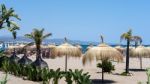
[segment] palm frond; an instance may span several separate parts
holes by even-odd
[[[20,27],[13,21],[7,21],[7,26],[10,27],[14,27],[16,29],[14,30],[19,30]]]
[[[41,35],[42,33],[43,35],[44,29],[43,27],[40,31]]]
[[[138,43],[138,41],[141,45],[142,41],[142,38],[139,36],[132,36],[132,41],[134,41]]]
[[[52,33],[47,33],[49,34],[46,34],[41,38],[44,39],[52,35]]]
[[[124,38],[126,41],[127,33],[123,33],[120,37],[120,41],[122,41]]]
[[[33,35],[31,34],[26,34],[24,35],[26,38],[33,39]]]
[[[8,11],[7,10],[4,4],[1,5],[2,14],[4,14]]]
[[[11,14],[10,15],[10,16],[15,18],[19,20],[21,20],[17,14],[13,13]]]
[[[131,28],[128,32],[124,33],[120,36],[120,41],[124,40],[122,39],[128,40],[126,39],[131,40],[132,36],[132,32]]]

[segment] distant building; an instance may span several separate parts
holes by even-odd
[[[0,41],[0,51],[4,50],[5,48],[4,42]]]

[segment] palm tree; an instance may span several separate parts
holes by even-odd
[[[142,38],[139,36],[132,36],[132,41],[135,42],[135,48],[140,44],[142,43]]]
[[[36,61],[32,63],[33,66],[43,68],[48,67],[47,63],[42,60],[41,55],[41,45],[43,40],[52,35],[52,33],[50,33],[44,34],[44,29],[38,30],[40,29],[33,29],[33,32],[30,34],[25,34],[25,38],[26,37],[30,39],[34,40],[34,41],[36,45],[37,55],[36,53],[37,58],[36,56]]]
[[[12,32],[12,34],[15,40],[16,36],[16,30],[19,30],[20,29],[18,25],[12,20],[11,19],[11,18],[15,18],[19,20],[22,20],[17,16],[19,15],[15,14],[13,8],[7,9],[6,8],[4,4],[1,5],[0,14],[0,29],[4,29],[4,28],[11,32]]]
[[[1,4],[0,11],[0,31],[2,29],[6,29],[12,33],[14,39],[16,39],[16,34],[17,32],[15,31],[20,29],[20,27],[12,20],[11,19],[11,18],[15,18],[19,20],[22,20],[17,16],[19,15],[15,14],[13,8],[7,9],[4,4]],[[13,61],[16,60],[16,62],[19,58],[16,56],[15,49],[14,50],[13,55],[9,58]],[[5,56],[4,56],[0,58],[2,64],[2,61],[4,61]]]
[[[127,32],[122,34],[120,38],[122,42],[122,38],[123,39],[127,40],[127,44],[126,55],[126,72],[128,75],[129,71],[129,50],[130,42],[132,38],[132,30],[131,29]]]

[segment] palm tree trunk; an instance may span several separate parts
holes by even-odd
[[[2,28],[3,24],[4,23],[0,22],[0,30]]]
[[[135,48],[136,48],[138,44],[135,40]]]
[[[142,69],[142,57],[140,55],[140,69]]]
[[[37,58],[41,58],[41,52],[40,45],[37,45]]]
[[[127,42],[127,46],[126,55],[126,73],[129,73],[129,50],[130,40],[128,38]]]
[[[103,66],[104,68],[103,62],[102,60],[102,84],[104,83],[104,71]]]

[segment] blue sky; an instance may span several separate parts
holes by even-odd
[[[143,39],[143,44],[150,44],[150,0],[0,0],[0,3],[4,3],[8,8],[13,7],[22,20],[18,24],[20,25],[21,29],[22,30],[18,31],[18,36],[22,36],[27,33],[31,32],[33,28],[45,28],[46,32],[50,32],[54,35],[50,38],[62,38],[66,37],[70,39],[76,40],[91,41],[96,41],[98,42],[100,40],[99,37],[101,33],[105,38],[105,42],[110,43],[119,43],[119,38],[122,33],[128,31],[131,27],[133,31],[133,35],[138,35],[142,37]],[[6,35],[10,35],[7,31],[7,33],[3,30],[4,31],[0,31],[1,35],[1,36]]]

